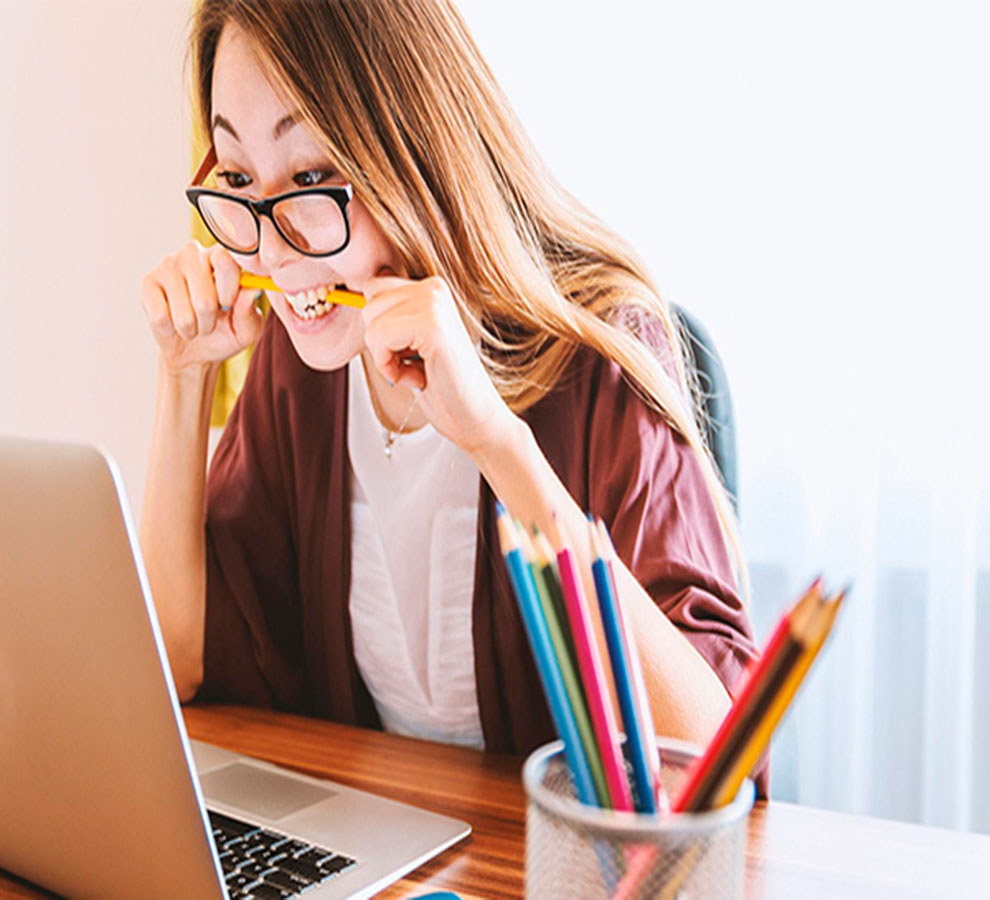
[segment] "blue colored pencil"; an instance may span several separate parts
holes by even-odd
[[[661,759],[657,743],[656,731],[639,655],[632,632],[622,614],[621,607],[617,603],[618,618],[624,642],[628,652],[633,685],[633,695],[640,727],[640,735],[649,771],[658,813],[666,815],[670,810],[669,800],[661,782]],[[599,517],[596,522],[601,541],[601,545],[605,552],[605,566],[613,597],[618,598],[613,562],[618,558],[607,527]]]
[[[537,668],[557,733],[563,741],[565,754],[573,778],[578,799],[585,804],[598,806],[597,797],[588,761],[582,747],[574,715],[567,697],[562,675],[555,656],[547,626],[529,567],[522,556],[514,526],[504,507],[498,503],[497,511],[499,538]]]
[[[612,668],[615,685],[626,736],[626,754],[632,766],[637,812],[658,813],[656,787],[648,747],[644,741],[644,724],[641,719],[635,694],[636,690],[631,654],[636,652],[635,646],[629,647],[624,637],[622,615],[605,560],[605,550],[593,518],[589,513],[588,518],[592,546],[595,557],[592,564],[592,572]]]

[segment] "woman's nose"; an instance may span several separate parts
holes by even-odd
[[[260,262],[269,272],[273,272],[287,261],[298,259],[301,255],[284,240],[272,223],[267,217],[261,216],[258,254]]]

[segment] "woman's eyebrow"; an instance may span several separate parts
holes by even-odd
[[[293,113],[285,116],[276,124],[272,132],[273,140],[278,140],[282,137],[293,127],[297,124],[301,117],[298,113]],[[225,117],[220,114],[215,114],[213,119],[211,131],[221,128],[229,133],[233,138],[239,142],[240,138],[233,126]]]

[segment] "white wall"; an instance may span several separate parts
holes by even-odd
[[[463,0],[459,4],[479,44],[535,141],[563,182],[642,251],[667,296],[697,311],[713,331],[736,389],[746,462],[757,462],[749,448],[762,435],[806,437],[821,425],[830,431],[877,435],[891,428],[914,444],[918,432],[907,423],[943,410],[954,424],[972,419],[973,387],[990,373],[980,356],[987,324],[988,169],[987,85],[990,81],[986,3],[865,0],[813,3],[784,0],[669,2],[552,3]],[[951,344],[965,352],[931,366],[932,354]]]
[[[139,507],[151,424],[155,369],[155,347],[139,305],[139,281],[144,272],[188,238],[188,205],[181,192],[189,169],[188,129],[180,67],[187,4],[183,2],[82,2],[70,2],[0,2],[0,305],[0,433],[95,442],[107,446],[120,462],[132,504]]]

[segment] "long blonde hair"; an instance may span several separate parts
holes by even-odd
[[[190,45],[200,126],[210,134],[211,88],[216,50],[224,24],[235,22],[254,41],[274,83],[297,104],[303,120],[404,261],[412,278],[440,275],[448,282],[466,320],[481,337],[483,363],[501,395],[512,409],[521,413],[553,389],[578,347],[586,344],[620,366],[633,388],[690,444],[704,472],[744,596],[749,587],[734,511],[705,441],[694,370],[674,316],[636,252],[559,184],[532,145],[452,2],[437,0],[201,0],[194,14]],[[628,325],[627,311],[640,309],[660,323],[672,350],[672,377],[650,347]]]

